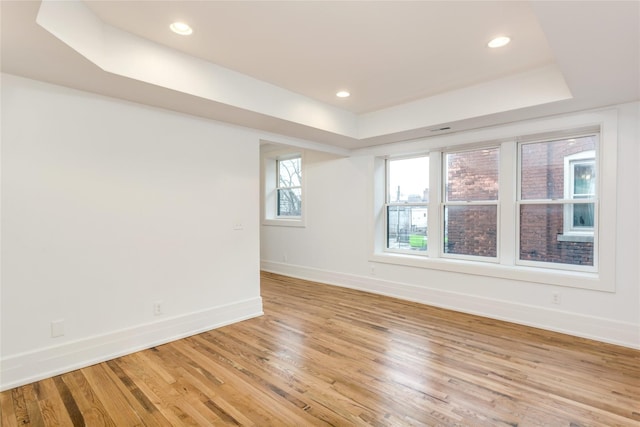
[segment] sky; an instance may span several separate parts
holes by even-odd
[[[391,193],[391,202],[396,200],[398,184],[400,186],[401,200],[406,200],[409,195],[418,195],[422,197],[425,189],[429,187],[429,160],[428,156],[396,160],[390,160],[390,171],[389,175],[390,183],[389,190]]]

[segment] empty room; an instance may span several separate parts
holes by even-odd
[[[640,1],[174,1],[4,0],[0,2],[1,81],[0,128],[1,159],[0,426],[640,426]]]

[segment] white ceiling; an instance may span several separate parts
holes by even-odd
[[[2,71],[14,74],[313,141],[348,149],[433,135],[433,128],[451,127],[453,131],[640,99],[640,3],[636,1],[617,2],[419,1],[300,1],[282,2],[260,1],[68,1],[36,22],[40,1],[2,1]],[[182,77],[182,67],[170,76],[160,76],[146,68],[161,55],[169,55],[197,73],[183,76],[201,76],[203,81]],[[99,28],[100,45],[111,36],[116,53],[94,55],[86,31],[91,24]],[[187,38],[169,32],[168,25],[176,19],[190,23],[195,33]],[[513,43],[494,51],[485,45],[493,36],[507,34]],[[346,99],[335,98],[336,90],[348,89],[353,95]],[[211,88],[218,81],[223,88]]]
[[[524,2],[374,2],[216,2],[132,2],[92,1],[87,4],[103,21],[116,27],[242,73],[321,101],[358,113],[373,111],[552,63],[553,57],[543,33],[528,3]],[[195,33],[187,38],[168,31],[169,24],[177,20],[189,22]],[[498,50],[489,49],[485,44],[494,37],[503,34],[513,35],[513,44]],[[344,87],[354,95],[347,100],[335,98],[335,93]]]

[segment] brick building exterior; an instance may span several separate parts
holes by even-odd
[[[520,211],[520,259],[526,260],[583,265],[593,265],[593,234],[589,235],[589,231],[572,235],[571,228],[567,229],[567,221],[573,222],[574,218],[567,219],[564,215],[572,215],[571,206],[559,204],[527,205],[522,204]],[[596,143],[595,137],[583,137],[574,139],[522,145],[522,200],[543,199],[570,199],[567,189],[575,184],[564,181],[572,176],[568,168],[572,167],[568,160],[581,153],[595,152]]]

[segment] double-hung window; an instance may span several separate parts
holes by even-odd
[[[418,157],[386,160],[386,201],[385,205],[386,229],[386,248],[390,251],[410,251],[417,253],[427,250],[427,235],[429,188],[429,156],[420,156]]]
[[[520,144],[520,165],[518,209],[519,213],[519,264],[545,263],[548,267],[593,270],[596,266],[594,241],[597,234],[597,213],[598,209],[596,153],[597,135],[585,136]]]
[[[615,289],[617,115],[613,111],[583,114],[572,119],[561,118],[517,125],[515,135],[512,128],[491,132],[491,138],[475,142],[472,135],[462,135],[410,144],[406,147],[413,152],[424,149],[425,155],[402,158],[402,151],[396,148],[391,156],[380,148],[373,164],[375,192],[373,198],[375,236],[372,240],[373,251],[370,261],[524,281],[609,291]],[[574,130],[559,130],[568,122]]]
[[[304,153],[285,150],[266,150],[262,153],[263,163],[263,205],[262,209],[263,225],[297,227],[305,227],[304,214]]]
[[[470,257],[477,259],[481,257],[487,260],[496,259],[498,255],[498,224],[499,148],[490,147],[460,152],[449,152],[444,154],[443,177],[444,184],[443,217],[443,257],[465,258]]]
[[[524,142],[505,142],[499,147],[481,147],[459,151],[435,152],[431,156],[441,156],[441,171],[442,191],[433,193],[431,197],[441,198],[439,203],[430,203],[429,186],[429,156],[392,159],[386,159],[385,239],[387,252],[427,254],[427,242],[436,247],[428,251],[431,257],[495,262],[505,265],[522,265],[570,270],[597,271],[598,200],[597,159],[598,134],[589,134],[570,138]],[[505,178],[501,177],[500,151],[502,147],[517,155],[518,165]],[[499,186],[506,179],[516,180],[516,198],[500,199]],[[516,241],[515,249],[501,257],[499,246],[501,232],[507,236],[503,242]],[[433,209],[440,205],[440,211],[431,213],[439,218],[439,228],[428,233],[428,224],[438,224],[428,220],[429,205]],[[500,220],[500,212],[508,212],[517,218]]]
[[[294,157],[277,159],[276,164],[276,177],[277,181],[276,194],[277,203],[276,208],[278,218],[291,218],[300,217],[302,212],[302,160],[300,155]]]

